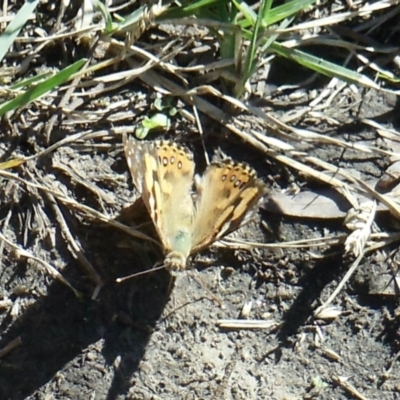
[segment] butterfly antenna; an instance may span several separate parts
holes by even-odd
[[[142,275],[148,274],[158,270],[164,269],[165,267],[164,265],[160,265],[158,266],[153,268],[149,270],[142,271],[134,274],[129,275],[124,277],[118,278],[116,280],[117,283],[120,283],[132,278]]]

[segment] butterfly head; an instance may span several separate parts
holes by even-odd
[[[187,259],[182,253],[175,251],[171,251],[173,252],[168,253],[165,258],[164,263],[163,263],[166,269],[170,271],[182,271],[186,269],[186,265]]]

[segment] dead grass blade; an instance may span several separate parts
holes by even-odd
[[[220,329],[229,329],[233,330],[240,329],[238,330],[249,329],[266,329],[275,328],[279,325],[276,321],[270,320],[249,320],[227,319],[222,319],[217,321],[217,325],[218,325]]]
[[[12,351],[17,347],[22,344],[22,340],[20,336],[18,336],[18,337],[14,339],[1,349],[0,350],[0,359],[8,354]]]
[[[155,240],[139,231],[124,225],[114,220],[110,217],[92,208],[77,202],[73,199],[58,191],[45,186],[28,181],[14,174],[0,170],[0,176],[7,179],[16,181],[25,186],[31,187],[50,194],[67,206],[81,213],[85,216],[92,219],[103,222],[128,234],[137,238],[150,241],[154,243],[159,244]]]

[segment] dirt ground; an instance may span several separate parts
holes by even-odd
[[[302,399],[400,399],[398,296],[373,292],[372,285],[388,268],[385,255],[397,248],[395,244],[384,253],[376,251],[364,258],[355,274],[332,303],[342,312],[334,319],[318,319],[312,313],[337,287],[353,260],[345,257],[342,245],[319,248],[238,250],[213,247],[193,258],[189,270],[173,277],[164,269],[117,284],[115,278],[150,268],[159,258],[147,243],[136,241],[102,223],[85,219],[64,204],[59,205],[70,232],[105,284],[95,299],[91,299],[95,286],[79,260],[72,256],[59,226],[60,218],[44,193],[2,178],[0,210],[4,235],[42,259],[57,267],[80,295],[50,276],[45,268],[4,247],[0,267],[0,349],[19,339],[20,344],[0,358],[0,399],[233,399],[297,400]],[[40,174],[77,201],[116,217],[136,196],[123,154],[120,135],[112,135],[106,146],[90,147],[84,142],[69,144],[25,166],[21,173],[27,179],[29,170]],[[397,98],[361,88],[356,94],[347,92],[334,101],[326,114],[341,122],[339,127],[310,118],[296,123],[298,127],[324,133],[351,142],[376,143],[380,140],[373,129],[360,123],[362,117],[376,120],[395,130],[398,126]],[[234,235],[258,242],[271,243],[348,234],[341,218],[304,218],[271,211],[265,199],[253,221]],[[295,180],[303,189],[320,187],[273,161],[207,118],[203,118],[206,145],[210,155],[219,149],[237,161],[245,161],[255,168],[274,194],[288,188]],[[289,61],[277,60],[262,87],[265,98],[259,94],[248,101],[278,118],[303,106],[301,101],[294,102],[290,96],[298,89],[274,92],[282,84],[300,85],[309,73]],[[388,159],[327,145],[323,147],[296,143],[298,149],[341,167],[357,170],[363,179],[379,178],[389,163]],[[194,152],[200,171],[205,165],[196,128],[184,119],[176,121],[168,137],[188,145]],[[11,140],[15,153],[29,155],[41,149],[43,139],[38,132],[51,114],[50,109],[31,130],[25,127],[21,135]],[[271,327],[260,329],[229,329],[218,326],[218,320],[240,318],[244,305],[252,304],[247,320],[271,320]],[[144,109],[150,102],[150,93],[136,81],[108,96],[110,105],[128,98],[131,93],[141,93]],[[53,142],[64,137],[66,129],[83,129],[76,114],[55,127],[52,133]],[[382,212],[376,222],[387,231],[396,229],[388,213]],[[323,88],[327,80],[322,80],[313,87],[300,87],[307,100]],[[94,130],[109,130],[116,125],[107,114]],[[80,173],[87,185],[65,173],[60,164]],[[10,154],[9,142],[1,141],[0,146],[3,155]],[[103,197],[97,198],[88,183],[102,189]],[[249,116],[245,120],[250,125],[258,123]],[[93,104],[89,102],[83,106],[87,112]],[[256,77],[253,84],[259,89],[260,81]],[[261,221],[267,222],[271,230],[264,228]],[[135,124],[133,117],[124,124]],[[289,72],[299,68],[299,75]],[[357,103],[357,109],[347,106]]]

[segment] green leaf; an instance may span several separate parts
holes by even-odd
[[[146,117],[142,123],[144,127],[148,128],[149,130],[157,128],[167,128],[170,126],[170,122],[169,118],[165,114],[159,113],[157,113],[150,118]]]

